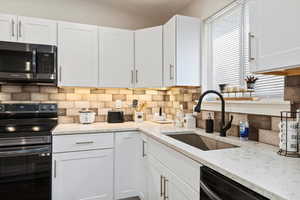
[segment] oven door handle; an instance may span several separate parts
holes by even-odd
[[[38,147],[32,148],[33,147],[29,148],[21,148],[18,150],[15,148],[10,148],[12,150],[9,150],[9,148],[5,148],[7,150],[3,151],[0,151],[0,158],[3,157],[8,157],[21,156],[34,155],[38,155],[42,157],[46,156],[50,156],[51,155],[51,151],[50,147]]]
[[[202,182],[204,181],[200,181],[200,187],[207,196],[212,200],[222,200],[222,198],[221,198],[214,192],[204,183]]]

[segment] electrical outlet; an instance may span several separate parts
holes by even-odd
[[[115,108],[117,109],[121,109],[123,106],[123,101],[121,100],[117,100],[115,103]]]

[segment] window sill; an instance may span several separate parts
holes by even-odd
[[[289,101],[272,100],[266,99],[265,100],[253,101],[226,101],[226,105],[225,110],[227,112],[239,113],[248,114],[265,115],[276,116],[280,116],[280,112],[283,111],[290,111],[291,109],[291,105]],[[219,101],[204,101],[202,107],[203,110],[212,111],[221,111],[221,102]]]

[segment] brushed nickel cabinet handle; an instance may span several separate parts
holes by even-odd
[[[12,20],[12,37],[15,37],[15,22],[16,21]]]
[[[22,36],[22,23],[23,22],[19,21],[19,29],[18,27],[19,34],[20,39]]]
[[[145,157],[146,157],[145,148],[145,146],[146,142],[144,140],[142,143],[142,156]]]
[[[169,199],[168,192],[168,179],[165,178],[164,181],[164,200],[168,200]]]
[[[174,80],[174,66],[170,64],[169,69],[170,67],[170,80]]]
[[[163,192],[164,188],[163,190],[164,182],[164,178],[161,174],[160,179],[160,197],[164,197],[164,190]]]
[[[136,83],[138,83],[138,70],[136,70]]]
[[[249,45],[248,43],[249,47],[249,62],[251,62],[255,60],[255,59],[252,55],[252,39],[255,38],[255,34],[254,36],[250,31],[248,34],[248,39]]]
[[[88,141],[84,142],[76,142],[77,145],[82,145],[89,144],[93,144],[95,142],[91,141]]]
[[[57,169],[57,162],[58,161],[54,160],[54,178],[58,177],[57,176],[57,171],[56,173]]]
[[[131,83],[134,84],[134,72],[135,71],[131,70]]]
[[[63,81],[62,80],[62,66],[60,66],[59,69],[59,82]]]

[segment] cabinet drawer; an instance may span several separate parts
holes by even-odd
[[[53,139],[53,152],[56,153],[62,152],[79,151],[97,149],[102,149],[113,148],[114,146],[114,138],[113,133],[100,133],[98,134],[84,134],[74,135],[54,136]]]
[[[198,191],[200,190],[200,186],[199,182],[200,178],[200,169],[201,165],[198,163],[178,152],[150,138],[149,137],[147,143],[148,153],[158,160],[177,176],[179,178],[189,185],[195,190]]]

